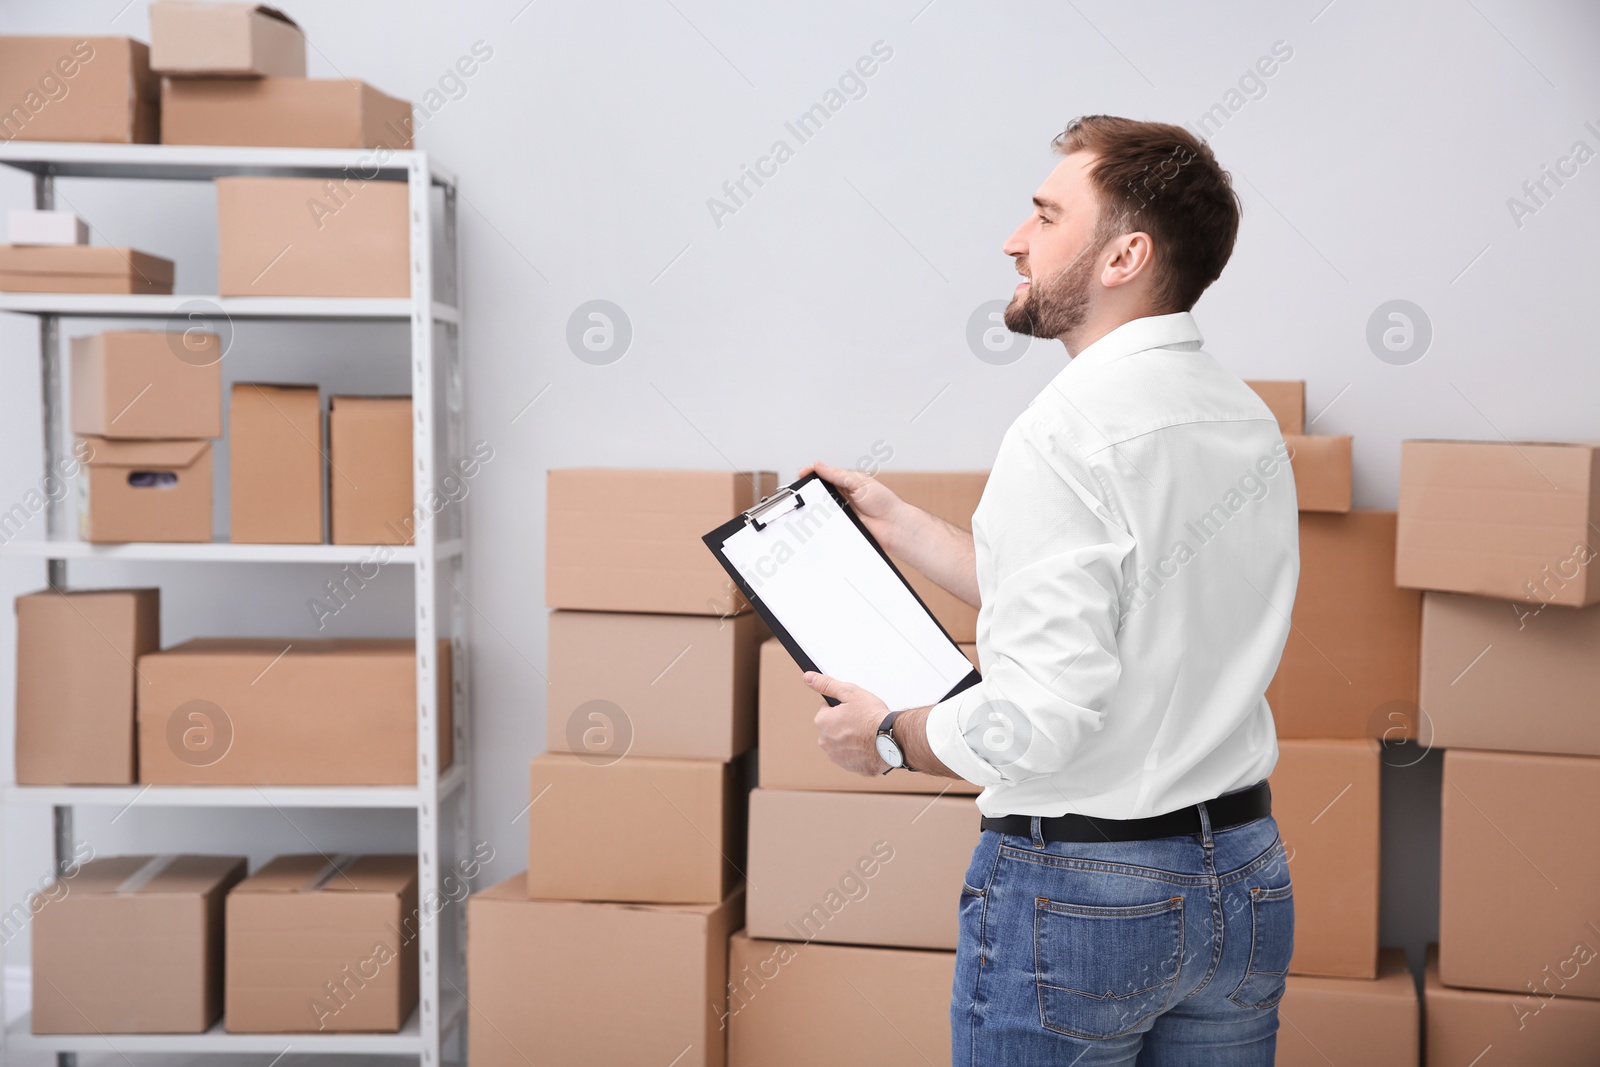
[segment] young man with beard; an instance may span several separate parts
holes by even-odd
[[[906,504],[870,476],[817,463],[813,468],[840,488],[884,547],[978,609],[977,641],[983,681],[936,706],[892,711],[849,680],[807,674],[813,690],[841,702],[816,714],[820,745],[838,765],[868,776],[902,768],[979,783],[983,831],[959,893],[959,943],[951,1015],[955,1064],[1210,1067],[1270,1066],[1293,934],[1292,887],[1266,784],[1279,750],[1265,692],[1286,641],[1299,568],[1296,494],[1280,429],[1264,401],[1205,352],[1191,309],[1231,257],[1240,202],[1209,148],[1180,127],[1107,116],[1076,118],[1053,143],[1062,158],[1033,198],[1034,210],[1003,245],[1023,276],[1004,318],[1012,331],[1061,340],[1070,359],[1005,432],[969,533]]]

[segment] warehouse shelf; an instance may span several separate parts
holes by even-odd
[[[220,807],[331,808],[377,809],[418,807],[424,797],[415,786],[190,786],[132,785],[128,786],[11,786],[2,791],[6,804],[45,806],[106,807]],[[439,798],[450,797],[464,782],[464,773],[453,767],[439,778]]]
[[[406,181],[413,168],[422,168],[434,184],[455,187],[455,176],[417,150],[238,147],[12,141],[0,144],[0,163],[42,176],[207,181],[220,177],[243,176],[310,177]]]
[[[161,318],[185,322],[214,319],[247,320],[410,321],[417,305],[408,298],[253,297],[225,297],[210,295],[143,295],[4,292],[0,294],[0,311],[63,318]],[[458,320],[456,309],[442,302],[431,303],[431,315],[435,321],[455,324]]]
[[[111,561],[339,564],[377,562],[411,564],[417,562],[419,550],[415,545],[396,546],[313,544],[254,544],[223,542],[163,542],[95,543],[72,540],[17,540],[0,544],[0,557],[58,560],[96,560]],[[460,555],[462,544],[458,538],[435,542],[435,559],[444,560]]]

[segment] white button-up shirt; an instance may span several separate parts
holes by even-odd
[[[1201,349],[1203,339],[1190,312],[1131,319],[1082,350],[1030,404],[1006,432],[972,522],[981,605],[976,626],[982,682],[934,706],[926,723],[931,748],[954,773],[985,788],[977,802],[984,815],[1078,813],[1117,820],[1156,815],[1252,785],[1271,773],[1279,750],[1265,693],[1284,648],[1299,571],[1297,500],[1285,444],[1273,414],[1253,391]]]

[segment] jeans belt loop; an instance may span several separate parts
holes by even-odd
[[[1031,827],[1032,843],[1035,848],[1043,848],[1046,843],[1043,834],[1043,817],[1035,815],[1031,817]]]
[[[1206,803],[1204,801],[1196,803],[1196,808],[1198,812],[1201,825],[1201,833],[1203,846],[1208,849],[1214,848],[1210,818]]]

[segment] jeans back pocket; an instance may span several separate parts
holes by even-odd
[[[1183,957],[1184,926],[1183,897],[1175,896],[1158,902],[1131,906],[1087,906],[1036,898],[1035,923],[1035,967],[1042,1025],[1053,1031],[1081,1038],[1104,1039],[1131,1032],[1166,1007],[1177,984]]]
[[[1251,887],[1250,892],[1251,928],[1251,951],[1245,974],[1229,999],[1243,1007],[1263,1010],[1275,1006],[1284,994],[1288,967],[1293,948],[1294,910],[1291,883],[1273,888]]]

